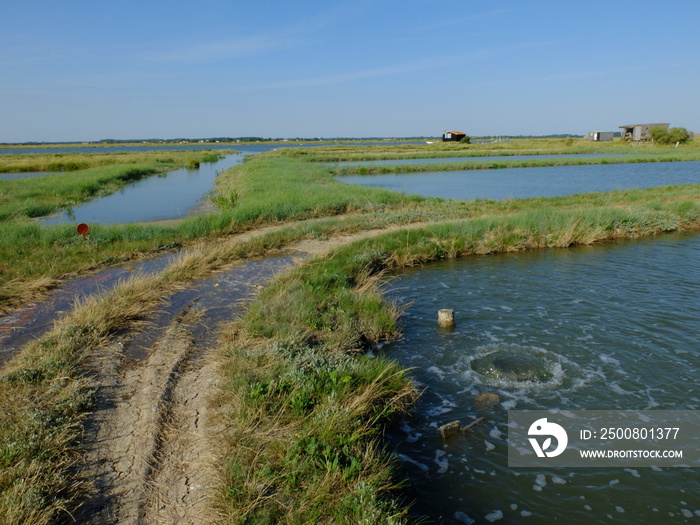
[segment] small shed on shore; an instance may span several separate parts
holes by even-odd
[[[614,136],[614,132],[610,131],[589,131],[585,137],[586,140],[591,141],[612,141]]]
[[[644,141],[650,139],[649,130],[653,128],[661,126],[667,131],[670,123],[649,123],[647,124],[637,124],[620,126],[621,132],[621,136],[623,140],[640,141]]]
[[[466,135],[467,134],[459,131],[446,131],[442,134],[442,138],[443,142],[450,141],[456,141],[458,142],[463,139]]]

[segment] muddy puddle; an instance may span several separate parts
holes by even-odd
[[[200,313],[200,319],[193,329],[192,336],[197,346],[207,346],[212,343],[217,329],[221,324],[237,318],[243,314],[245,306],[260,289],[281,272],[293,266],[296,256],[280,256],[246,261],[233,268],[219,272],[209,278],[197,282],[191,287],[173,294],[157,316],[147,328],[137,333],[127,342],[121,343],[126,345],[124,351],[129,358],[139,361],[147,357],[150,350],[169,325],[174,317],[190,308]]]
[[[195,337],[199,340],[207,340],[208,335],[221,321],[230,319],[242,311],[242,305],[252,297],[256,291],[280,272],[294,264],[294,256],[283,256],[247,261],[195,283],[190,287],[173,295],[149,326],[128,343],[127,355],[136,360],[143,359],[153,343],[174,316],[187,307],[194,307],[202,316]],[[111,289],[119,282],[136,273],[148,275],[162,271],[180,255],[171,253],[154,259],[112,267],[94,274],[73,280],[54,290],[46,300],[14,311],[0,318],[0,366],[4,365],[20,351],[23,345],[47,332],[62,314],[71,310],[76,300]]]

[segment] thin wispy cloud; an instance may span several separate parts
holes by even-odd
[[[404,63],[370,68],[342,73],[295,79],[268,83],[255,88],[272,89],[299,88],[323,86],[344,83],[359,80],[388,77],[451,66],[470,60],[482,59],[492,55],[492,50],[483,50],[467,54],[433,57]]]
[[[481,13],[476,13],[468,16],[455,18],[426,26],[425,29],[439,29],[454,26],[462,26],[474,21],[486,18],[489,18],[506,15],[515,11],[514,9],[499,9]]]
[[[344,19],[351,13],[347,9],[333,8],[303,20],[296,21],[288,26],[263,33],[221,39],[184,46],[176,47],[170,50],[153,54],[149,57],[155,61],[169,62],[210,63],[219,61],[258,56],[295,49],[308,48],[318,43],[317,37],[311,36]]]
[[[308,40],[299,36],[262,34],[197,44],[152,55],[148,58],[155,61],[170,62],[184,62],[193,63],[202,62],[206,63],[239,58],[257,56],[303,46],[308,44]]]

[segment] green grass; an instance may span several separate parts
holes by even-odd
[[[0,155],[0,173],[53,172],[67,172],[99,167],[129,164],[151,164],[164,165],[172,167],[192,166],[202,162],[212,162],[216,160],[222,155],[233,153],[235,150],[199,151],[186,151],[173,149],[165,151],[124,152],[102,153],[66,153],[44,154],[31,153],[23,154]]]
[[[398,481],[391,458],[382,448],[382,430],[416,398],[409,379],[394,363],[363,353],[368,347],[398,334],[398,309],[382,300],[381,289],[385,272],[436,260],[473,255],[577,245],[688,228],[697,229],[700,207],[696,198],[679,207],[674,201],[639,202],[622,206],[555,208],[540,202],[515,214],[474,218],[388,233],[376,238],[359,241],[316,259],[277,279],[259,295],[243,319],[232,326],[223,347],[227,357],[227,392],[223,403],[230,407],[226,475],[221,506],[232,523],[377,523],[402,523],[409,520],[394,490]]]
[[[171,226],[137,225],[93,226],[85,243],[70,225],[42,227],[34,223],[11,220],[0,222],[0,312],[3,304],[10,305],[26,300],[26,296],[16,294],[22,290],[41,289],[31,283],[36,280],[56,279],[65,274],[125,260],[143,253],[149,253],[190,243],[206,238],[245,230],[257,225],[335,215],[351,212],[378,210],[408,202],[419,202],[420,198],[409,198],[387,191],[348,187],[334,180],[328,170],[320,166],[308,166],[301,162],[272,160],[250,162],[221,176],[216,191],[217,195],[237,193],[236,199],[215,199],[221,206],[217,212],[201,216],[191,217]],[[17,216],[28,207],[34,195],[37,200],[51,192],[53,179],[40,178],[25,187],[17,181],[0,181],[15,183],[4,186],[15,188],[5,208],[0,203],[0,213]],[[82,194],[104,183],[95,180],[101,172],[115,176],[117,185],[124,174],[132,173],[137,168],[120,166],[81,171],[61,176],[70,178],[70,189],[55,199],[65,204],[68,195]]]
[[[191,217],[172,225],[133,225],[93,226],[86,242],[69,225],[42,227],[34,223],[18,221],[0,222],[0,311],[33,298],[45,288],[46,283],[67,274],[121,261],[264,225],[347,214],[362,216],[354,225],[345,222],[342,229],[356,231],[365,227],[384,227],[408,222],[433,221],[514,212],[539,200],[473,201],[449,201],[402,195],[380,189],[346,185],[336,181],[330,168],[296,159],[284,159],[264,155],[220,175],[214,198],[221,208],[207,215]],[[548,205],[563,206],[599,205],[612,201],[625,201],[637,198],[647,199],[657,191],[653,189],[566,197],[547,200]],[[692,185],[663,190],[666,199],[692,199],[697,191]]]
[[[431,144],[402,144],[378,145],[371,148],[359,148],[355,146],[330,146],[322,148],[303,148],[279,149],[271,154],[285,158],[300,158],[314,162],[366,161],[379,160],[493,156],[579,154],[598,154],[602,155],[619,154],[648,155],[671,155],[697,159],[700,152],[700,140],[695,140],[678,148],[645,143],[622,142],[618,139],[610,142],[591,142],[580,139],[518,139],[502,142],[494,142],[482,144],[469,144],[436,142]]]
[[[67,173],[22,179],[0,180],[0,222],[14,221],[48,215],[60,209],[68,209],[72,206],[95,198],[113,193],[129,183],[154,174],[169,171],[181,166],[197,166],[202,162],[211,162],[220,156],[209,152],[169,152],[169,156],[143,154],[83,155],[84,161],[70,160],[68,165],[54,169],[61,171],[68,170]],[[40,171],[51,170],[52,163],[41,159],[35,159],[30,156],[26,161],[26,171]],[[5,168],[10,171],[18,169],[17,162],[12,155],[9,159],[0,157],[0,168]]]
[[[85,363],[96,346],[156,311],[163,297],[235,259],[263,255],[303,238],[316,238],[377,228],[397,228],[372,239],[361,240],[299,266],[264,289],[241,320],[227,327],[220,343],[226,371],[221,403],[226,407],[228,428],[222,462],[223,485],[219,505],[230,523],[402,523],[408,520],[404,503],[397,499],[396,467],[382,445],[382,430],[409,407],[416,394],[407,374],[394,363],[364,354],[367,348],[400,332],[399,310],[382,299],[382,286],[387,273],[399,268],[454,257],[585,244],[663,232],[700,229],[700,185],[691,185],[578,195],[550,199],[453,201],[407,197],[375,189],[347,186],[335,181],[329,168],[299,160],[263,155],[220,176],[216,192],[237,198],[222,198],[217,212],[167,227],[137,225],[94,228],[86,243],[68,227],[43,228],[25,223],[6,223],[0,247],[6,301],[16,299],[23,288],[48,286],[63,272],[116,261],[176,244],[193,245],[189,255],[157,275],[126,281],[107,294],[80,304],[55,325],[51,332],[27,345],[0,378],[0,514],[7,523],[49,523],[66,520],[86,489],[78,483],[74,467],[79,459],[82,422],[95,397]],[[225,238],[230,233],[286,221],[288,225],[244,243]]]
[[[655,155],[636,155],[609,157],[589,157],[581,158],[569,157],[540,159],[535,156],[530,159],[500,159],[496,161],[484,160],[464,162],[453,161],[442,163],[418,163],[347,166],[349,167],[337,166],[334,171],[337,175],[365,175],[455,171],[481,170],[516,168],[570,166],[640,163],[692,161],[700,160],[700,151],[696,154],[688,155],[677,154]]]
[[[100,196],[111,194],[129,183],[165,170],[149,164],[113,166],[86,169],[59,175],[22,179],[0,180],[0,221],[4,222],[25,218],[31,218],[49,215],[59,209],[64,209]]]

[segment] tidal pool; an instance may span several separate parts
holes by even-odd
[[[414,511],[443,523],[568,523],[685,523],[700,519],[700,476],[695,468],[561,468],[539,469],[509,468],[507,462],[508,411],[516,409],[607,410],[700,410],[700,300],[700,235],[675,234],[656,238],[572,249],[477,257],[436,263],[403,273],[395,282],[391,295],[408,309],[403,317],[403,336],[379,351],[410,369],[417,386],[425,391],[412,416],[405,419],[389,434],[389,445],[397,451],[410,485],[405,496],[416,501]],[[443,443],[438,427],[455,419],[467,424],[482,416],[485,421],[465,435]],[[437,328],[437,310],[454,307],[456,322],[453,332]]]
[[[448,199],[490,199],[499,200],[511,198],[555,197],[596,191],[600,192],[681,184],[700,184],[700,161],[662,162],[549,167],[539,168],[511,168],[492,170],[475,170],[434,172],[413,174],[340,176],[336,179],[346,183],[379,187],[429,197],[438,197]]]

